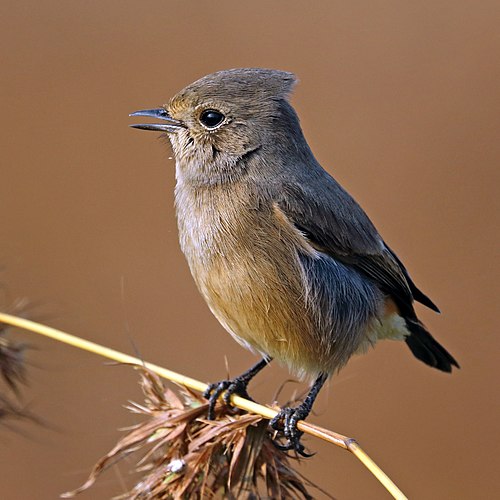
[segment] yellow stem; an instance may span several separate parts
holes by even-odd
[[[143,366],[162,377],[179,384],[203,393],[207,388],[207,384],[140,359],[101,345],[64,332],[48,326],[15,316],[0,312],[0,323],[4,323],[40,334],[53,339],[122,363],[134,364]],[[357,442],[353,439],[304,421],[299,421],[297,427],[304,432],[334,444],[353,453],[363,464],[382,484],[395,499],[402,500],[407,498],[393,482],[362,449]],[[262,416],[271,420],[278,412],[274,409],[253,402],[236,395],[232,395],[231,400],[232,404],[239,408]]]

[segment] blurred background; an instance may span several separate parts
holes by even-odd
[[[441,316],[419,307],[418,312],[435,336],[459,361],[463,368],[449,376],[417,362],[404,345],[386,342],[364,357],[354,358],[321,395],[310,421],[356,438],[410,498],[431,499],[498,498],[498,381],[497,288],[499,117],[499,4],[493,1],[276,1],[272,2],[84,1],[3,2],[0,19],[1,103],[1,156],[0,213],[2,218],[1,281],[6,289],[3,307],[13,298],[28,297],[35,305],[34,319],[209,382],[226,376],[225,358],[234,376],[257,360],[227,336],[198,295],[178,245],[173,206],[174,164],[170,148],[154,134],[130,129],[128,112],[160,105],[193,80],[219,69],[255,66],[291,70],[301,79],[292,100],[300,116],[306,137],[320,162],[354,195],[407,266],[417,284],[442,308]],[[47,428],[24,424],[14,432],[0,426],[0,487],[3,499],[51,499],[81,484],[95,461],[113,446],[122,428],[136,421],[121,405],[141,398],[136,373],[87,353],[21,331],[16,337],[35,347],[28,352],[29,386],[23,391],[24,403],[49,424]],[[304,442],[317,454],[302,464],[301,472],[339,499],[384,499],[388,494],[351,454],[309,437]],[[107,499],[130,488],[132,461],[108,471],[82,499]],[[270,402],[279,385],[289,377],[286,370],[273,366],[257,377],[250,388],[256,399]]]

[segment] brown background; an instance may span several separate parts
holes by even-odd
[[[173,208],[174,166],[169,149],[152,134],[129,129],[128,112],[163,103],[186,84],[207,73],[230,67],[259,66],[293,70],[301,80],[293,98],[307,137],[319,160],[362,204],[418,283],[443,309],[441,317],[421,309],[421,316],[438,338],[458,359],[464,368],[450,377],[416,362],[404,345],[386,343],[362,358],[354,358],[321,396],[311,421],[355,437],[412,499],[498,498],[498,352],[495,261],[498,232],[499,64],[498,3],[466,1],[239,2],[133,1],[47,1],[3,2],[0,23],[1,119],[1,158],[0,213],[2,217],[1,279],[13,297],[25,296],[38,303],[38,317],[57,327],[142,357],[209,382],[225,376],[224,356],[236,375],[256,360],[236,345],[215,321],[197,293],[178,247]],[[112,446],[119,434],[117,429],[135,421],[120,405],[139,396],[135,374],[126,368],[106,366],[101,358],[25,333],[18,335],[38,348],[30,352],[30,387],[24,391],[25,401],[55,429],[22,426],[22,435],[0,428],[0,491],[3,499],[51,499],[81,483],[95,460]],[[306,443],[318,453],[301,470],[339,499],[385,499],[388,495],[352,455],[311,438]],[[126,466],[108,472],[84,498],[106,499],[132,485]],[[266,402],[288,374],[276,366],[255,379],[251,392]]]

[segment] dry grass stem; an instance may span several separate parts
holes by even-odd
[[[208,386],[204,383],[139,359],[61,331],[38,323],[0,312],[0,323],[5,323],[34,332],[73,346],[108,358],[123,363],[136,364],[176,383],[202,393]],[[399,500],[403,500],[407,498],[393,482],[362,449],[355,440],[334,432],[300,420],[298,427],[301,431],[320,438],[352,452],[383,485],[392,496]],[[253,402],[238,396],[233,395],[231,399],[233,406],[267,419],[271,419],[277,414],[276,410]]]

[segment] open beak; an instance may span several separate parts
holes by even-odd
[[[130,114],[129,116],[146,116],[156,118],[164,121],[167,123],[147,124],[135,124],[129,125],[133,128],[170,133],[176,132],[182,128],[186,128],[184,124],[181,121],[173,119],[164,108],[141,110]]]

